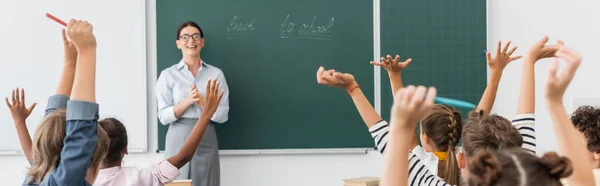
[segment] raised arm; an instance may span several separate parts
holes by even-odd
[[[77,59],[77,67],[71,96],[73,100],[69,101],[67,108],[66,135],[64,141],[64,146],[61,152],[60,162],[58,167],[48,177],[48,182],[52,185],[83,185],[86,181],[93,184],[95,176],[86,180],[86,176],[92,155],[98,139],[97,131],[98,109],[98,104],[95,103],[95,83],[96,61],[96,42],[92,25],[85,21],[79,21],[71,19],[68,24],[68,34],[77,50],[78,54]]]
[[[392,59],[391,55],[386,55],[387,58],[381,57],[381,61],[379,62],[372,61],[369,63],[378,66],[382,67],[387,70],[392,91],[392,96],[397,95],[395,94],[399,89],[403,88],[403,84],[401,76],[401,70],[405,68],[412,62],[411,58],[407,59],[406,61],[400,62],[400,57],[401,56],[397,55]]]
[[[320,67],[317,72],[317,80],[319,84],[321,84],[333,87],[342,88],[348,92],[352,99],[360,115],[367,127],[370,127],[383,120],[382,119],[372,106],[356,82],[353,75],[346,73],[335,72],[335,70],[325,70],[324,67]]]
[[[541,40],[534,44],[530,49],[529,54],[525,58],[523,63],[521,83],[518,103],[517,114],[531,114],[535,113],[535,73],[534,69],[535,63],[539,60],[544,58],[553,57],[559,45],[553,45],[547,46],[546,44],[548,41],[548,37],[544,36]],[[562,41],[558,43],[562,46]]]
[[[26,120],[32,111],[35,107],[37,103],[33,103],[29,108],[25,107],[25,93],[23,89],[16,88],[18,89],[12,91],[12,105],[8,98],[6,98],[6,103],[11,113],[17,132],[21,146],[27,160],[31,165],[32,161],[31,153],[32,147],[32,141],[28,130],[26,124]]]
[[[201,96],[195,91],[194,96],[199,98],[199,103],[203,111],[201,115],[196,124],[192,130],[188,138],[184,143],[178,154],[167,159],[173,165],[179,169],[193,158],[194,153],[199,145],[205,130],[210,121],[210,118],[214,115],[218,108],[224,95],[225,90],[218,91],[221,83],[215,80],[210,80],[207,84],[206,91],[206,96]]]
[[[508,51],[511,41],[507,42],[503,49],[501,46],[501,41],[498,41],[498,44],[496,54],[493,58],[490,52],[486,52],[486,58],[487,64],[490,69],[491,73],[488,83],[480,101],[477,107],[477,111],[483,110],[488,114],[491,110],[495,101],[496,96],[500,80],[502,76],[503,71],[507,64],[522,57],[523,56],[511,56],[517,48],[516,46],[509,51]]]
[[[576,129],[568,117],[563,104],[563,97],[565,91],[572,79],[581,61],[581,56],[576,52],[561,46],[556,53],[556,57],[558,57],[566,62],[565,68],[561,72],[557,74],[557,62],[555,61],[551,66],[546,88],[546,98],[547,104],[553,124],[555,134],[559,152],[570,159],[573,164],[573,175],[568,178],[569,185],[573,185],[590,186],[595,185],[594,181],[594,177],[592,173],[593,163],[589,157],[589,153],[586,148],[585,138]]]
[[[70,97],[73,85],[74,82],[77,58],[78,58],[77,50],[71,41],[68,40],[64,29],[63,28],[62,34],[64,53],[64,63],[58,86],[56,92],[56,94],[65,96]]]
[[[396,98],[392,107],[391,118],[391,125],[389,145],[389,149],[385,155],[385,162],[381,182],[381,186],[391,186],[408,185],[409,175],[416,175],[409,172],[409,163],[408,158],[409,152],[406,150],[410,147],[411,135],[415,129],[415,125],[426,113],[433,106],[436,93],[435,88],[429,88],[429,90],[422,86],[415,88],[414,86],[410,86],[402,89],[395,95]]]

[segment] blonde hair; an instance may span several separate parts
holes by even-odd
[[[37,128],[34,137],[32,145],[32,164],[27,173],[30,178],[27,182],[31,183],[35,182],[40,183],[43,179],[46,176],[58,167],[61,158],[60,156],[64,143],[64,139],[66,136],[66,110],[60,109],[46,115]],[[89,166],[95,175],[102,160],[105,156],[110,142],[107,134],[98,124],[97,126],[98,140]]]

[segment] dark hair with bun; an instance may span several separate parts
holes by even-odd
[[[571,117],[571,120],[574,125],[580,132],[584,134],[587,140],[587,149],[591,152],[597,153],[600,152],[600,130],[598,130],[600,127],[600,109],[596,107],[590,106],[581,106],[575,111]]]
[[[479,151],[469,161],[469,171],[468,186],[507,186],[530,185],[561,186],[560,178],[565,178],[571,175],[573,171],[571,162],[568,158],[559,156],[554,152],[547,152],[543,157],[539,158],[535,155],[521,148],[515,148],[510,150],[498,151]]]
[[[121,166],[122,156],[123,153],[126,149],[128,144],[128,140],[126,128],[123,123],[118,120],[114,118],[107,118],[102,120],[97,123],[106,131],[110,140],[110,145],[108,149],[108,153],[103,161],[103,166],[106,168],[116,166]]]

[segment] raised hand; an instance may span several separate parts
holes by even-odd
[[[423,86],[416,87],[414,86],[408,86],[408,87],[400,89],[395,97],[394,103],[392,107],[391,118],[391,123],[401,128],[413,128],[418,121],[420,119],[431,109],[434,104],[435,97],[437,92],[435,88],[431,87],[428,89]]]
[[[381,61],[380,62],[372,61],[369,63],[373,65],[382,67],[388,71],[388,73],[398,73],[403,69],[407,67],[412,61],[411,57],[405,61],[401,62],[400,61],[400,56],[398,55],[394,58],[388,54],[386,57],[388,58],[381,57]]]
[[[537,42],[530,48],[528,58],[531,58],[534,62],[544,58],[555,57],[555,54],[559,47],[560,46],[564,46],[563,42],[559,40],[557,45],[546,45],[549,39],[547,36],[545,36]]]
[[[68,24],[67,27],[67,34],[68,36],[71,40],[75,47],[79,52],[83,50],[90,49],[95,49],[96,45],[96,39],[93,33],[93,26],[88,22],[79,20],[71,19]]]
[[[16,89],[12,91],[12,104],[9,100],[7,96],[5,99],[6,103],[16,124],[25,124],[25,121],[29,116],[37,104],[38,103],[34,103],[28,107],[25,106],[25,94],[24,89],[22,89],[16,88]]]
[[[318,68],[317,75],[317,82],[320,84],[329,86],[334,87],[343,88],[347,90],[349,90],[353,88],[354,87],[358,86],[355,80],[353,75],[347,73],[343,73],[337,72],[334,69],[326,70],[322,66]]]
[[[515,51],[517,48],[517,46],[512,47],[509,52],[508,49],[511,43],[510,41],[506,43],[507,44],[503,47],[502,48],[501,41],[498,41],[497,51],[495,56],[492,56],[490,52],[486,52],[486,55],[487,63],[493,74],[494,73],[502,73],[507,64],[522,57],[521,55],[516,56],[512,56],[512,55]]]
[[[546,98],[550,101],[557,101],[562,103],[562,99],[565,91],[568,86],[573,78],[577,69],[582,61],[582,56],[573,50],[565,47],[561,45],[555,55],[566,63],[565,67],[557,74],[558,63],[558,59],[555,60],[550,68],[549,73],[546,89]]]
[[[206,90],[206,94],[207,95],[203,96],[198,93],[197,95],[199,100],[198,102],[201,107],[202,111],[203,111],[202,114],[209,114],[209,116],[212,116],[216,111],[224,94],[224,90],[218,91],[220,83],[216,80],[212,80],[208,79]]]

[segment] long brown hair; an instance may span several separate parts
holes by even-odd
[[[447,105],[436,104],[430,111],[427,117],[422,120],[421,125],[421,131],[429,137],[435,144],[439,151],[447,152],[446,160],[439,161],[438,165],[439,169],[438,175],[443,178],[448,183],[452,185],[459,185],[460,181],[460,169],[459,169],[456,157],[456,147],[461,137],[462,127],[462,120],[460,112],[454,108]]]
[[[469,160],[469,171],[468,186],[503,186],[530,185],[561,186],[560,178],[565,178],[571,175],[573,171],[571,162],[568,158],[559,156],[554,152],[547,152],[543,157],[539,158],[535,155],[519,147],[508,150],[494,151],[479,151]]]

